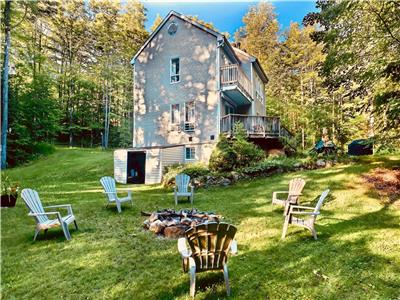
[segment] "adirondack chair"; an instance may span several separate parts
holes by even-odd
[[[190,200],[191,204],[193,204],[194,192],[194,187],[190,185],[190,192],[189,190],[190,176],[186,175],[188,174],[178,174],[175,178],[174,196],[176,206],[178,203],[178,197],[187,197],[189,201]]]
[[[190,275],[190,296],[194,298],[195,292],[195,283],[196,273],[211,270],[222,270],[223,272],[226,286],[227,295],[230,296],[230,288],[228,274],[228,268],[227,263],[229,251],[234,255],[237,254],[237,244],[234,238],[237,229],[232,225],[224,223],[217,223],[211,222],[198,225],[196,227],[188,229],[185,237],[178,240],[178,250],[182,258],[183,271],[186,272],[188,271]],[[186,248],[189,243],[190,249]]]
[[[28,215],[34,217],[36,221],[36,225],[35,232],[33,240],[35,241],[40,231],[44,230],[46,234],[48,229],[54,227],[61,226],[64,233],[66,239],[69,240],[72,238],[69,232],[68,225],[73,222],[77,231],[78,227],[70,204],[62,205],[56,205],[43,207],[37,191],[30,189],[22,189],[21,195],[26,205],[30,211]],[[44,210],[49,208],[55,209],[62,208],[66,208],[68,212],[66,216],[62,216],[59,211],[53,211],[47,212]],[[49,216],[56,216],[56,219],[49,219]]]
[[[289,191],[277,191],[273,192],[272,201],[272,205],[277,204],[285,207],[284,211],[284,215],[286,215],[288,211],[290,203],[291,204],[298,204],[298,200],[305,185],[305,180],[301,178],[295,178],[289,181]],[[283,200],[278,198],[279,193],[280,194],[287,194],[287,198]]]
[[[106,177],[102,177],[100,180],[101,185],[103,186],[104,192],[102,192],[106,195],[107,203],[107,208],[110,203],[115,203],[117,208],[117,212],[121,213],[121,204],[125,202],[131,202],[132,207],[133,206],[132,197],[131,191],[128,191],[128,193],[126,197],[120,198],[118,197],[117,192],[115,180],[114,178],[107,176]]]
[[[321,194],[319,199],[315,207],[302,206],[296,205],[291,205],[288,213],[285,218],[282,235],[282,239],[284,239],[286,235],[289,224],[302,227],[308,229],[312,234],[315,240],[317,239],[317,234],[314,226],[316,221],[317,216],[320,214],[320,209],[322,205],[330,190],[328,189]],[[302,216],[306,218],[297,218]]]

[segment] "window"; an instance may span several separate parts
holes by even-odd
[[[185,147],[185,160],[195,160],[195,147]]]
[[[171,104],[170,115],[170,123],[174,125],[179,125],[180,121],[180,105],[178,104]]]
[[[179,58],[172,58],[170,62],[170,81],[171,83],[175,83],[179,82],[180,78],[179,73],[180,69]]]
[[[189,102],[185,103],[185,131],[194,131],[195,119],[195,105],[194,101]]]
[[[263,85],[260,79],[257,77],[255,81],[256,88],[255,89],[256,99],[260,101],[262,103],[264,102],[264,98]]]

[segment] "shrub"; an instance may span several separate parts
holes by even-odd
[[[264,159],[265,155],[264,151],[252,143],[247,140],[246,133],[242,124],[237,122],[234,127],[234,138],[229,138],[224,134],[220,134],[218,142],[210,158],[209,165],[210,170],[217,172],[228,172],[243,167],[247,167]]]
[[[176,175],[181,174],[179,173],[184,173],[188,175],[192,178],[194,178],[207,175],[210,173],[209,169],[204,165],[200,163],[196,163],[194,164],[174,164],[166,167],[164,172],[162,185],[166,187],[174,184]]]

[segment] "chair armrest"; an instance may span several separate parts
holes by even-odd
[[[123,190],[121,191],[127,192],[127,196],[130,197],[131,197],[132,193],[132,190]],[[117,192],[122,190],[118,189],[117,188]]]
[[[51,215],[56,215],[58,220],[59,220],[60,224],[62,223],[62,218],[60,213],[55,211],[51,212],[37,213],[31,213],[33,212],[28,213],[28,216],[34,216]]]
[[[272,193],[276,195],[277,194],[289,194],[289,191],[275,191]]]
[[[294,196],[300,196],[303,194],[301,193],[289,193],[289,197]]]
[[[297,205],[291,205],[291,209],[296,209],[294,208],[298,209],[297,208],[301,209],[305,209],[314,210],[315,208],[316,207],[312,207]]]
[[[66,204],[62,205],[55,205],[42,207],[45,209],[48,208],[66,208],[68,210],[68,214],[72,215],[73,214],[72,207],[70,204]]]
[[[187,247],[186,242],[186,238],[179,238],[178,241],[178,250],[182,257],[183,258],[187,258],[191,256],[191,252]]]
[[[295,215],[318,215],[321,213],[317,212],[305,212],[295,211],[291,211],[290,214]]]
[[[237,241],[235,240],[233,240],[231,244],[231,254],[233,255],[237,255],[238,251],[237,246]]]

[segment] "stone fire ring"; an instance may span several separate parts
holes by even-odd
[[[151,213],[145,212],[141,212],[142,215],[148,217],[143,224],[144,229],[151,231],[160,236],[163,236],[167,238],[175,239],[185,236],[185,231],[192,227],[194,227],[199,224],[210,222],[219,222],[223,217],[212,212],[202,212],[194,208],[192,209],[182,209],[177,211],[173,209],[166,209]]]

